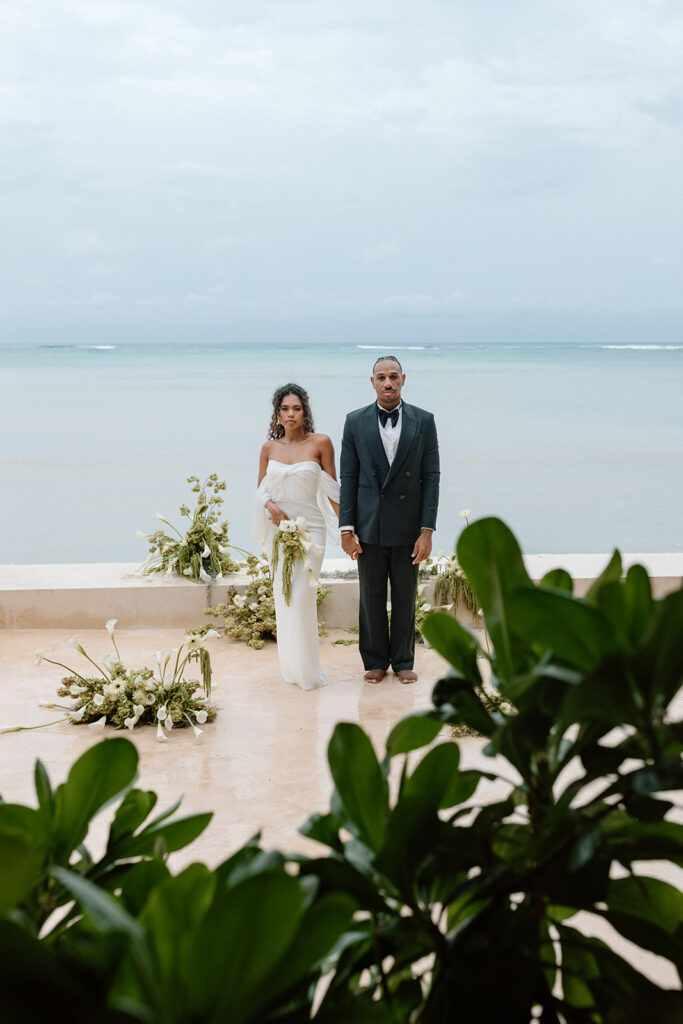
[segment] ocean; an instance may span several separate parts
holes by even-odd
[[[316,429],[331,435],[338,456],[345,413],[374,400],[368,377],[380,347],[352,344],[264,346],[97,345],[0,347],[1,524],[4,563],[143,561],[148,547],[135,534],[156,529],[155,511],[182,527],[178,506],[192,498],[185,477],[216,472],[227,481],[224,510],[233,543],[256,550],[250,535],[251,501],[256,482],[258,457],[270,418],[272,393],[279,384],[295,380],[309,391]],[[464,524],[459,512],[468,507],[472,518],[498,514],[512,527],[526,553],[609,552],[677,552],[683,550],[683,344],[470,344],[402,346],[395,350],[406,373],[404,400],[435,412],[442,459],[442,490],[435,547],[450,551]]]

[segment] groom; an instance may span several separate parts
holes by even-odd
[[[347,414],[342,443],[340,469],[341,492],[339,517],[343,550],[358,562],[360,594],[359,643],[367,683],[380,683],[390,665],[402,683],[413,683],[418,678],[413,670],[415,635],[414,616],[419,563],[430,555],[436,520],[439,485],[439,451],[433,414],[401,401],[401,391],[406,379],[396,356],[384,356],[375,361],[371,382],[378,399],[369,406]],[[387,614],[387,580],[391,588],[391,630]]]

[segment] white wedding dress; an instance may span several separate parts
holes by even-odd
[[[327,681],[320,665],[317,613],[317,586],[326,543],[339,544],[338,521],[329,500],[339,502],[339,484],[314,461],[303,461],[289,465],[270,459],[266,474],[257,491],[254,505],[253,532],[255,537],[266,541],[268,558],[272,563],[272,541],[275,528],[264,506],[269,497],[292,519],[303,516],[314,544],[308,552],[308,565],[298,560],[293,567],[291,603],[287,606],[282,591],[281,563],[274,575],[273,586],[277,627],[277,640],[280,669],[284,681],[308,690],[326,685]]]

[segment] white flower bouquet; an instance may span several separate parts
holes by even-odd
[[[282,558],[282,588],[284,599],[288,606],[291,602],[293,566],[298,560],[302,561],[309,573],[311,586],[317,587],[317,582],[310,567],[308,554],[310,550],[317,554],[321,554],[323,549],[311,537],[306,519],[300,516],[295,519],[284,519],[274,534],[273,540],[271,564],[274,577]]]
[[[95,675],[85,675],[60,662],[47,657],[40,650],[36,654],[36,663],[44,661],[65,669],[70,674],[63,678],[57,690],[58,697],[74,699],[74,705],[46,702],[40,702],[43,706],[59,708],[67,714],[60,720],[102,729],[107,724],[132,730],[136,725],[156,725],[158,741],[166,741],[173,727],[190,727],[194,730],[196,741],[200,743],[203,731],[198,727],[215,718],[217,711],[211,700],[211,667],[209,653],[205,646],[206,640],[221,636],[214,628],[188,632],[177,648],[156,651],[157,671],[148,668],[128,669],[122,662],[114,634],[117,620],[112,619],[105,625],[115,650],[99,663],[89,656],[75,635],[69,642],[96,670]],[[201,681],[185,678],[185,672],[193,661],[199,662]],[[25,727],[14,727],[14,732]]]

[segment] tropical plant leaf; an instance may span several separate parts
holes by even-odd
[[[387,756],[392,757],[425,746],[432,742],[443,728],[444,723],[433,709],[414,713],[400,720],[390,733],[386,745]]]
[[[358,725],[351,723],[340,723],[335,727],[328,749],[329,764],[339,797],[350,820],[357,829],[360,835],[372,849],[379,850],[383,841],[388,813],[388,796],[387,785],[370,740]]]
[[[424,636],[435,650],[443,657],[465,678],[477,686],[481,686],[482,682],[477,659],[480,649],[477,638],[449,614],[435,611],[425,621],[422,631]]]

